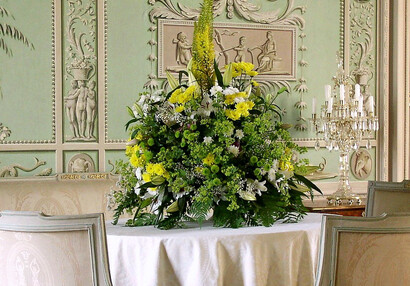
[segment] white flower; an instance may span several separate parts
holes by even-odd
[[[244,134],[242,130],[238,129],[237,129],[235,133],[235,137],[239,138],[237,139],[242,139],[244,136]]]
[[[146,193],[145,194],[142,198],[145,199],[153,197],[158,194],[158,192],[157,188],[148,188]]]
[[[137,168],[135,172],[135,174],[138,180],[142,180],[142,168]]]
[[[213,141],[212,137],[207,137],[209,136],[205,137],[204,138],[204,143],[207,145],[213,142]]]
[[[241,198],[245,200],[251,201],[255,201],[256,199],[256,197],[254,193],[252,192],[247,191],[243,190],[240,190],[238,193]]]
[[[202,116],[210,116],[211,112],[214,112],[213,102],[208,95],[205,95],[202,101],[201,102],[201,108],[198,109],[198,114]]]
[[[215,96],[218,92],[222,92],[223,90],[223,88],[217,85],[213,86],[210,90],[210,94],[213,96]]]
[[[140,184],[138,181],[134,188],[134,190],[135,194],[139,196],[141,190],[140,185]]]
[[[273,183],[276,181],[276,169],[272,168],[270,168],[268,172],[268,180]]]
[[[234,94],[239,93],[239,90],[236,88],[229,86],[229,87],[223,90],[223,94],[226,95],[230,95]]]
[[[228,152],[232,153],[235,157],[237,157],[239,153],[239,148],[236,146],[232,145],[228,147]]]
[[[247,186],[246,188],[248,192],[250,192],[252,191],[259,195],[261,195],[261,192],[263,192],[267,191],[267,187],[265,186],[266,180],[259,182],[258,180],[248,179],[247,180]]]

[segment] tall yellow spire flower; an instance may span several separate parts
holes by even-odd
[[[214,57],[215,59],[213,40],[213,0],[204,0],[201,12],[197,22],[194,23],[193,47],[192,50],[193,57],[192,66],[192,71],[202,91],[207,91],[213,86],[214,78]]]

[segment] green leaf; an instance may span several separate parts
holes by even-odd
[[[161,176],[156,176],[152,178],[151,181],[153,184],[157,186],[160,185],[165,182],[165,179]]]
[[[223,86],[229,86],[229,85],[231,82],[233,76],[232,67],[232,63],[230,63],[223,76]]]
[[[130,116],[134,118],[135,118],[135,116],[133,110],[128,106],[127,105],[127,110]]]
[[[277,95],[278,95],[286,91],[287,93],[288,91],[287,87],[282,87],[282,89],[281,87],[277,93]]]
[[[305,176],[313,173],[319,169],[321,168],[318,166],[304,166],[302,167],[296,167],[294,171],[297,174],[303,176]]]
[[[128,130],[130,124],[134,123],[142,119],[140,118],[134,118],[132,119],[126,123],[125,128],[125,130]]]
[[[317,191],[321,194],[323,194],[321,190],[312,182],[303,176],[299,175],[295,173],[294,176],[294,177],[305,185],[309,188],[313,189]]]
[[[174,201],[166,210],[168,213],[177,212],[179,210],[178,205],[178,201]]]
[[[144,113],[142,109],[139,104],[135,103],[133,106],[140,117],[143,117],[144,115]]]
[[[179,85],[178,80],[168,71],[166,71],[166,74],[168,82],[172,90],[176,89]]]
[[[217,62],[215,60],[214,62],[214,67],[215,73],[218,83],[218,85],[222,87],[224,86],[223,82],[223,78],[218,66]]]

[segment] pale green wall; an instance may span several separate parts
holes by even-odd
[[[30,50],[15,42],[9,42],[14,51],[14,57],[10,58],[0,51],[0,74],[3,97],[0,101],[0,122],[12,130],[12,135],[0,144],[0,170],[7,166],[18,164],[29,167],[33,165],[33,156],[47,163],[32,172],[19,172],[21,176],[37,174],[45,168],[52,168],[54,173],[59,170],[66,171],[68,160],[77,153],[84,152],[92,157],[100,171],[110,171],[112,167],[108,163],[124,157],[121,150],[123,145],[120,141],[128,138],[123,126],[128,118],[125,107],[132,104],[147,81],[152,65],[155,75],[157,62],[150,63],[147,59],[151,52],[151,47],[147,44],[152,35],[149,29],[154,24],[149,22],[149,12],[155,7],[164,7],[162,1],[150,1],[157,2],[153,6],[144,0],[111,0],[103,1],[83,0],[83,5],[90,5],[106,15],[106,23],[97,21],[95,27],[88,25],[77,29],[77,32],[97,32],[97,26],[101,32],[90,45],[96,50],[89,53],[98,57],[100,73],[106,70],[106,82],[100,77],[98,88],[98,101],[105,104],[99,106],[96,122],[103,122],[104,130],[96,126],[96,140],[92,142],[67,142],[67,138],[71,135],[62,100],[70,89],[69,83],[72,79],[66,72],[64,66],[68,62],[66,49],[69,45],[66,38],[66,26],[70,7],[67,1],[62,1],[62,17],[53,22],[53,15],[59,15],[60,3],[47,0],[18,0],[8,1],[0,0],[0,5],[10,9],[16,20],[7,19],[22,30],[35,46],[35,50]],[[303,54],[303,59],[309,64],[303,68],[297,65],[297,79],[304,78],[309,91],[301,95],[293,90],[279,99],[280,105],[288,111],[284,120],[295,125],[300,112],[293,105],[301,98],[309,104],[303,115],[306,119],[310,118],[310,105],[313,96],[317,97],[319,102],[324,101],[323,86],[331,83],[331,78],[336,72],[335,56],[341,45],[343,38],[343,27],[341,19],[341,1],[294,0],[296,6],[304,7],[305,11],[295,10],[295,14],[304,19],[304,30],[297,26],[297,49],[302,45],[300,34],[305,33],[304,44],[308,48]],[[326,172],[337,172],[338,156],[337,152],[329,153],[325,148],[317,152],[312,147],[307,155],[314,165],[320,163],[323,156],[327,161]],[[288,1],[249,1],[259,3],[263,12],[276,10],[283,11]],[[376,12],[371,17],[372,28],[371,35],[374,41],[371,61],[376,62]],[[233,19],[228,19],[225,11],[214,20],[218,22],[247,23],[235,12]],[[369,9],[370,5],[376,9],[376,0],[359,4],[352,0],[352,12]],[[291,130],[293,136],[304,141],[314,138],[313,131],[303,131]],[[192,7],[199,7],[199,1],[170,1],[177,9],[176,2]],[[375,94],[376,73],[370,84],[370,93]],[[62,52],[53,56],[53,47],[62,44]],[[301,52],[297,50],[297,62],[302,58]],[[371,152],[374,163],[376,151],[372,148]],[[292,80],[290,84],[293,89],[298,82]],[[62,29],[54,32],[53,28],[61,25]],[[374,168],[369,180],[376,177]],[[106,32],[107,39],[105,45],[102,36]],[[89,20],[97,18],[90,15],[84,18]],[[355,62],[351,62],[351,70],[355,69]],[[348,49],[354,50],[355,46],[353,43]],[[103,52],[105,47],[105,57],[97,51]]]

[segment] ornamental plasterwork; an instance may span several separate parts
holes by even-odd
[[[306,108],[307,104],[304,100],[304,96],[308,91],[306,79],[303,76],[304,70],[308,64],[304,57],[307,48],[304,44],[304,40],[307,34],[303,33],[305,21],[302,16],[306,11],[306,5],[295,5],[295,0],[287,0],[286,8],[263,12],[259,5],[246,0],[214,0],[214,17],[221,15],[225,12],[228,19],[232,19],[235,14],[244,19],[250,22],[256,23],[293,26],[298,28],[300,33],[299,59],[298,64],[300,75],[298,79],[298,84],[293,88],[299,95],[299,101],[294,105],[299,111],[298,123],[294,127],[300,131],[307,131],[306,120],[302,112]],[[147,43],[150,45],[151,51],[147,58],[151,63],[151,70],[148,76],[148,80],[143,87],[153,90],[159,87],[154,64],[157,60],[155,49],[158,44],[155,39],[155,35],[157,28],[156,23],[158,18],[180,20],[196,20],[200,12],[199,8],[191,8],[177,2],[176,4],[171,0],[148,0],[149,5],[154,6],[149,14],[150,20],[153,24],[150,28],[151,36],[151,40]],[[283,87],[287,87],[289,91],[292,89],[289,80],[282,79],[274,80],[258,79],[258,80],[265,92]],[[270,2],[274,2],[277,0],[266,0]],[[215,40],[218,40],[216,35]]]
[[[8,166],[2,167],[0,170],[0,177],[18,177],[19,175],[19,170],[23,171],[24,172],[31,172],[42,166],[46,164],[46,162],[34,157],[35,163],[33,167],[25,167],[19,164],[12,164]],[[36,175],[41,176],[46,176],[51,174],[52,170],[53,169],[47,168],[46,168]]]
[[[4,126],[3,125],[0,121],[0,141],[3,141],[4,140],[11,135],[11,131],[8,127]]]
[[[351,2],[350,7],[350,18],[351,46],[350,67],[352,71],[351,73],[355,80],[355,82],[360,84],[365,100],[367,99],[370,94],[370,82],[374,76],[375,59],[373,54],[374,52],[374,37],[373,35],[374,31],[373,23],[375,15],[375,5],[370,1],[358,1],[356,0]]]
[[[64,98],[64,107],[71,135],[67,140],[70,141],[96,141],[95,129],[97,113],[97,88],[96,81],[97,61],[96,48],[97,44],[96,40],[97,28],[96,1],[69,0],[65,9],[66,16],[65,29],[65,33],[67,44],[65,50],[66,54],[65,63],[65,85],[70,86]]]

